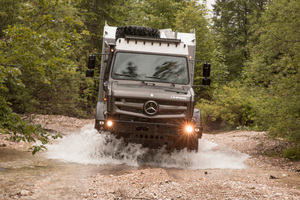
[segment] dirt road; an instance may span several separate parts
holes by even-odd
[[[0,147],[0,199],[300,199],[300,162],[291,162],[282,158],[266,156],[272,154],[285,143],[280,140],[269,139],[264,132],[237,131],[215,134],[204,134],[199,153],[177,152],[171,155],[160,152],[150,153],[137,146],[127,147],[122,146],[118,140],[113,144],[123,148],[123,153],[118,148],[118,156],[108,153],[115,150],[114,145],[105,148],[99,147],[101,140],[90,128],[79,129],[85,125],[93,123],[93,120],[83,120],[59,116],[39,116],[34,122],[43,124],[46,128],[62,132],[65,139],[55,142],[48,147],[49,151],[33,156],[25,150],[29,145],[24,143],[18,144],[3,140],[1,134]],[[141,155],[148,155],[140,161]]]

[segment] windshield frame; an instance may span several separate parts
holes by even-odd
[[[164,84],[169,83],[167,84],[185,85],[189,85],[191,80],[190,75],[188,56],[182,55],[159,54],[145,52],[127,51],[116,51],[114,55],[113,60],[111,67],[110,74],[110,78],[114,80],[131,81],[137,81],[145,83],[146,82],[162,83]],[[186,74],[186,80],[181,82],[171,81],[169,81],[165,79],[160,79],[156,77],[149,76],[149,77],[146,76],[142,78],[137,77],[124,74],[119,74],[118,76],[120,77],[114,76],[116,74],[117,70],[113,70],[116,68],[114,68],[116,60],[118,53],[137,54],[155,56],[164,56],[185,59],[183,60],[182,60],[185,64],[186,69],[183,69]],[[123,77],[127,77],[128,78],[123,78]]]

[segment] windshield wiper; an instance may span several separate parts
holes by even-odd
[[[141,79],[135,78],[137,77],[129,74],[122,74],[114,73],[114,75],[128,77],[132,80],[134,80],[141,81],[144,85],[145,83],[145,81],[143,80],[139,80]]]
[[[144,76],[147,78],[151,78],[161,80],[161,78],[160,77],[152,76]]]
[[[137,77],[129,74],[124,74],[114,73],[114,75],[120,76],[131,77],[129,78]]]
[[[176,84],[169,81],[167,79],[159,78],[161,77],[151,76],[146,76],[146,78],[151,78],[156,79],[161,81],[159,82],[165,83],[169,83],[173,85],[171,86],[176,86],[174,85]]]
[[[173,87],[175,87],[175,83],[168,81],[161,81],[164,83],[168,83],[172,84]]]

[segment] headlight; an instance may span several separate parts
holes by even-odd
[[[190,125],[186,125],[185,128],[186,133],[189,133],[187,134],[193,133],[194,129],[194,127]]]
[[[110,127],[113,125],[113,122],[109,120],[108,122],[107,120],[107,126]]]

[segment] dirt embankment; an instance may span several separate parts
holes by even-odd
[[[86,191],[71,197],[75,199],[300,199],[300,162],[292,162],[286,159],[274,156],[274,151],[285,145],[284,141],[268,138],[265,132],[234,131],[216,134],[204,134],[203,139],[216,143],[218,146],[218,150],[223,149],[225,153],[229,148],[248,155],[250,157],[245,161],[246,167],[241,169],[221,168],[212,168],[192,170],[188,169],[183,169],[167,168],[156,166],[142,166],[135,168],[124,169],[120,171],[110,170],[95,173],[81,180],[77,180],[77,184],[84,181],[80,189]],[[46,128],[61,132],[65,135],[71,134],[82,126],[93,122],[93,120],[83,120],[61,116],[39,116],[33,120],[41,124]],[[25,199],[34,199],[40,197],[39,193],[46,188],[39,188],[38,183],[44,180],[38,180],[30,195],[22,195],[18,197]],[[16,144],[3,140],[3,135],[0,144],[6,148],[15,148],[24,147],[25,144]],[[46,179],[50,182],[46,187],[51,188],[51,177]],[[211,156],[211,160],[218,159]],[[115,168],[112,164],[111,169]]]

